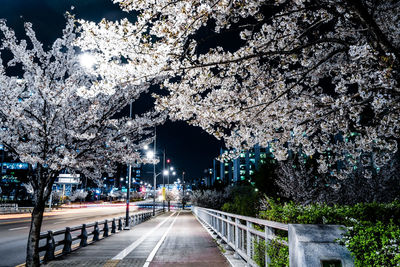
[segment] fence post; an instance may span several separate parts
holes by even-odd
[[[46,262],[54,259],[55,243],[54,236],[53,238],[53,233],[52,231],[48,231],[46,247],[46,253],[45,251],[44,261]]]
[[[93,233],[93,241],[98,241],[99,239],[99,235],[100,233],[98,225],[98,223],[96,220],[94,227],[94,229],[92,233]]]
[[[108,221],[106,218],[104,225],[103,232],[103,237],[107,237],[109,236],[109,232]]]
[[[249,229],[253,227],[253,224],[251,222],[247,221],[246,222],[246,227],[247,225],[246,231],[247,251],[246,253],[249,259],[252,259],[252,244],[251,233]]]
[[[88,246],[87,245],[87,240],[88,236],[86,228],[86,224],[83,224],[82,227],[80,238],[81,238],[80,245],[82,247]]]
[[[129,225],[129,222],[126,220],[128,219],[129,221],[129,217],[127,218],[125,216],[125,226]],[[126,229],[128,229],[127,227]]]
[[[227,216],[228,223],[227,224],[227,241],[228,245],[230,243],[232,239],[231,226],[232,218],[229,216]]]
[[[234,242],[235,246],[235,250],[238,251],[239,249],[240,244],[239,239],[240,238],[239,231],[240,230],[239,226],[240,222],[238,218],[235,218],[235,238]]]
[[[112,226],[111,233],[114,233],[112,234],[116,233],[116,221],[114,217],[112,221]]]
[[[118,231],[122,231],[122,220],[120,216],[118,222],[119,222],[118,225]]]
[[[71,234],[70,227],[66,227],[65,235],[64,240],[63,254],[67,254],[71,252],[72,238]]]

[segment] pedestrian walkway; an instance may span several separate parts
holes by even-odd
[[[220,267],[229,266],[227,261],[220,251],[213,239],[195,218],[190,211],[177,211],[163,214],[141,224],[132,227],[130,231],[124,231],[105,239],[75,251],[68,255],[59,258],[44,265],[45,266],[71,266],[75,267],[86,266],[102,266],[106,267],[125,266],[194,266],[199,267],[204,266],[211,267],[216,266]]]

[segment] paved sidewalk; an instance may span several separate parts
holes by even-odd
[[[227,261],[220,251],[213,239],[195,218],[190,211],[177,211],[163,214],[141,224],[132,227],[130,231],[124,231],[83,248],[77,250],[68,255],[59,258],[44,265],[45,266],[71,266],[75,267],[86,266],[107,266],[111,267],[118,266],[173,266],[220,267],[229,266]]]

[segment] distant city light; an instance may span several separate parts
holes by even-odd
[[[169,171],[168,170],[164,170],[163,173],[163,175],[168,175],[169,173]]]
[[[148,145],[144,145],[143,149],[144,147],[144,150],[148,150],[149,148],[149,146]]]

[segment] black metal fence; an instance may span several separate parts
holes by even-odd
[[[40,241],[39,252],[45,252],[43,262],[51,261],[57,256],[67,254],[79,248],[100,240],[123,230],[126,224],[126,217],[117,217],[110,220],[97,221],[92,223],[71,227],[67,227],[64,229],[54,231],[42,232],[40,235]],[[130,221],[130,226],[136,225],[147,220],[152,217],[153,211],[145,211],[143,212],[135,213],[129,217]],[[163,211],[157,208],[156,215],[157,215]]]

